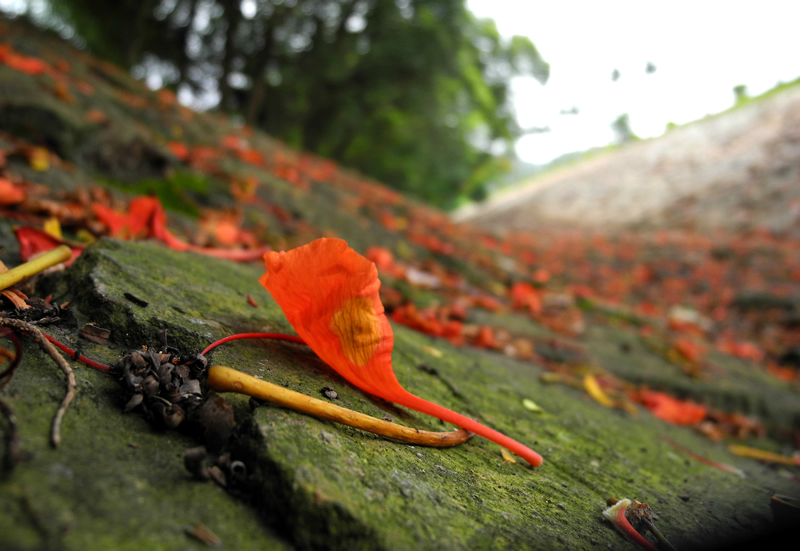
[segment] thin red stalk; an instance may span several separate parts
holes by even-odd
[[[617,513],[617,519],[616,526],[635,542],[649,551],[660,551],[634,529],[628,520],[625,513],[626,513],[627,507],[620,507]]]
[[[262,259],[265,253],[272,249],[268,247],[263,247],[256,249],[224,249],[200,247],[185,242],[180,239],[167,230],[162,232],[156,232],[156,237],[162,239],[167,246],[179,251],[184,251],[186,250],[218,258],[226,259],[239,262],[247,262]]]
[[[690,450],[679,444],[665,435],[661,435],[661,438],[668,444],[677,450],[687,455],[691,458],[699,462],[720,470],[738,475],[745,478],[745,473],[736,467],[709,459]]]
[[[453,424],[481,436],[511,451],[524,459],[534,467],[540,466],[544,460],[541,455],[517,441],[474,420],[441,406],[423,399],[409,392],[406,392],[402,395],[380,396],[388,400]]]
[[[211,344],[204,349],[200,354],[205,355],[214,348],[230,341],[242,339],[250,339],[261,338],[290,341],[305,344],[305,342],[301,337],[276,333],[243,333],[229,336],[221,339]]]
[[[81,354],[76,354],[75,351],[48,335],[43,333],[44,337],[53,344],[67,354],[73,359],[82,363],[88,366],[99,370],[108,372],[113,370],[110,366],[92,360]]]

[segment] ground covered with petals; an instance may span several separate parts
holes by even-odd
[[[59,370],[23,335],[23,359],[11,377],[1,375],[15,353],[10,337],[0,337],[0,399],[14,410],[20,440],[14,468],[2,467],[0,546],[13,548],[120,549],[200,547],[204,527],[230,549],[550,549],[635,548],[601,516],[609,497],[649,503],[660,531],[678,548],[700,548],[769,534],[798,518],[800,422],[800,246],[795,236],[757,227],[741,231],[539,229],[536,233],[496,233],[461,223],[335,164],[288,148],[276,140],[214,114],[197,114],[179,106],[170,91],[151,92],[121,71],[16,22],[0,21],[0,259],[9,269],[63,243],[73,252],[65,267],[3,292],[0,314],[36,322],[44,332],[97,361],[113,365],[132,350],[150,349],[191,356],[226,335],[253,332],[294,333],[287,317],[259,281],[264,274],[263,256],[307,244],[320,237],[339,237],[376,265],[381,283],[378,297],[394,332],[393,371],[404,389],[469,416],[538,451],[545,460],[536,470],[480,436],[450,450],[412,446],[227,393],[211,421],[170,429],[135,402],[117,377],[75,363],[78,395],[63,421],[61,447],[49,447],[47,430],[65,384]],[[206,358],[300,392],[417,429],[447,431],[451,426],[373,396],[348,383],[302,344],[241,339],[216,348]],[[216,457],[225,483],[184,466],[184,452],[203,444]],[[361,316],[359,302],[332,329]],[[369,359],[354,348],[346,352],[356,365]],[[6,453],[10,431],[7,418],[0,423]]]

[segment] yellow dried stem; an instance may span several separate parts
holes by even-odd
[[[224,366],[214,366],[209,369],[208,382],[213,389],[220,392],[235,392],[244,394],[317,417],[357,428],[395,440],[432,447],[450,447],[463,443],[473,435],[464,429],[448,432],[440,432],[422,431],[402,426],[341,407],[273,384]]]
[[[65,261],[71,257],[71,251],[69,247],[65,245],[60,245],[54,249],[36,258],[18,266],[4,273],[0,274],[0,290],[8,288],[23,280],[41,272],[48,268]]]

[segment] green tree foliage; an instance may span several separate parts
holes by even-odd
[[[328,157],[437,205],[450,208],[462,197],[481,198],[487,182],[501,172],[519,129],[508,104],[508,85],[514,75],[530,75],[545,83],[549,68],[528,38],[502,40],[492,20],[477,20],[464,8],[464,0],[223,0],[52,0],[54,6],[76,29],[93,52],[128,67],[138,64],[162,71],[175,86],[189,86],[196,95],[297,147]]]
[[[735,104],[739,105],[747,102],[748,98],[749,98],[746,85],[738,85],[734,86],[733,90],[735,98]]]
[[[629,115],[626,113],[617,117],[611,125],[612,129],[616,135],[619,142],[622,143],[639,140],[639,138],[632,130],[630,124]]]

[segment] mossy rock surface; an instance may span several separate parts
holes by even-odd
[[[203,443],[187,433],[157,429],[135,412],[122,414],[126,397],[116,377],[75,365],[79,395],[64,420],[62,445],[56,450],[48,445],[49,423],[63,392],[63,377],[50,360],[28,341],[22,366],[2,394],[19,418],[23,452],[31,456],[0,482],[0,546],[9,549],[187,549],[203,547],[183,531],[198,523],[214,531],[227,549],[634,549],[600,516],[608,497],[629,497],[651,504],[659,527],[679,550],[751,538],[774,528],[770,494],[797,495],[796,482],[785,478],[783,471],[729,455],[724,448],[684,428],[669,426],[643,411],[637,416],[599,406],[575,388],[540,384],[541,367],[490,352],[460,348],[395,325],[394,367],[398,378],[409,391],[474,418],[534,448],[546,458],[538,469],[504,461],[498,446],[479,437],[452,449],[434,449],[400,443],[271,405],[250,403],[245,396],[225,395],[235,408],[238,426],[228,445],[233,458],[245,463],[248,474],[227,492],[215,485],[194,480],[181,464],[184,450]],[[282,313],[257,281],[263,269],[165,249],[157,244],[102,240],[89,247],[72,268],[42,282],[58,302],[70,301],[71,317],[45,331],[93,358],[111,364],[129,349],[158,345],[157,331],[166,329],[171,347],[195,353],[214,340],[235,332],[262,331],[292,332]],[[278,341],[242,341],[222,345],[208,355],[211,364],[227,365],[305,394],[321,397],[321,388],[331,385],[339,395],[338,405],[420,429],[449,430],[438,420],[372,398],[341,379],[304,346]],[[694,461],[666,443],[662,435],[705,457],[741,468],[744,478]],[[111,347],[77,339],[79,328],[89,321],[111,330]],[[631,365],[647,354],[634,346],[625,355]],[[523,399],[534,400],[545,412],[537,414],[523,407]],[[625,335],[608,328],[602,340],[625,340]],[[150,303],[146,307],[132,302],[126,292]],[[764,383],[755,379],[751,384],[760,393]],[[610,347],[603,362],[614,363]],[[248,293],[260,306],[250,306]]]
[[[711,351],[701,378],[692,378],[670,356],[667,334],[640,335],[641,318],[581,297],[585,331],[574,339],[555,333],[522,313],[469,308],[467,324],[505,330],[534,344],[537,355],[569,373],[577,387],[541,384],[542,361],[524,361],[469,347],[460,348],[395,325],[394,367],[399,381],[413,393],[477,419],[540,452],[546,460],[537,470],[503,460],[498,446],[479,437],[453,449],[433,449],[399,443],[240,396],[226,395],[239,423],[226,448],[247,470],[225,488],[195,479],[183,465],[184,450],[206,443],[196,430],[166,430],[148,422],[139,410],[122,413],[129,396],[118,378],[76,364],[78,396],[64,418],[62,446],[53,450],[48,441],[51,420],[64,391],[63,374],[26,338],[22,365],[0,395],[19,419],[22,459],[13,471],[0,471],[0,549],[196,549],[204,545],[185,534],[199,524],[216,534],[226,549],[635,549],[600,516],[608,497],[631,497],[651,504],[659,527],[678,549],[703,549],[759,537],[776,529],[770,495],[798,497],[797,468],[766,466],[737,456],[689,428],[665,424],[640,407],[636,416],[596,404],[578,384],[586,368],[612,374],[624,382],[694,400],[720,412],[750,415],[766,428],[768,437],[739,442],[789,455],[800,424],[797,383],[781,382],[761,366]],[[77,191],[102,185],[124,211],[131,194],[155,193],[169,212],[170,231],[201,244],[196,217],[206,209],[242,208],[242,225],[276,250],[292,248],[324,235],[341,237],[362,254],[373,244],[389,248],[403,264],[461,275],[465,294],[507,296],[511,282],[529,280],[529,267],[498,247],[496,238],[452,226],[446,217],[340,167],[332,177],[303,182],[278,175],[277,164],[299,165],[304,155],[215,113],[191,113],[126,74],[18,21],[1,20],[0,34],[15,50],[55,65],[72,99],[59,92],[53,74],[27,75],[0,64],[0,152],[5,152],[1,177],[45,187],[55,207],[81,196]],[[181,353],[197,353],[221,336],[250,331],[293,332],[280,310],[257,281],[264,267],[234,264],[191,253],[176,253],[156,244],[102,240],[89,247],[70,270],[42,278],[29,294],[71,304],[61,322],[43,330],[92,358],[110,364],[141,346],[160,347],[159,331]],[[208,359],[320,399],[323,386],[336,389],[339,405],[419,429],[449,430],[437,420],[370,397],[337,376],[305,346],[283,342],[239,340],[212,350]],[[789,315],[798,310],[797,297],[752,289],[736,281],[735,316],[767,310]],[[0,259],[10,267],[21,261],[11,224],[39,225],[51,214],[30,218],[38,208],[0,216]],[[429,289],[386,278],[386,284],[418,308],[451,304],[451,289]],[[739,261],[767,268],[791,265],[792,256],[767,248],[747,252]],[[181,160],[168,145],[172,142],[221,154],[216,165]],[[265,163],[250,163],[221,144],[233,134],[264,156]],[[97,345],[78,337],[80,328],[90,321],[112,332],[108,345]],[[741,469],[745,477],[709,467],[667,443],[665,437],[697,455]],[[42,146],[51,153],[49,169],[32,166],[21,149]],[[640,250],[642,262],[687,252],[677,248]],[[254,197],[238,201],[234,184],[257,182]],[[720,261],[741,254],[725,240],[711,255]],[[607,264],[606,252],[589,247],[585,259],[600,266]],[[426,236],[453,242],[454,255],[425,241]],[[74,239],[79,228],[62,219],[65,235]],[[773,181],[791,190],[791,170]],[[524,407],[524,399],[539,405],[541,414]],[[0,437],[9,433],[0,421]]]

